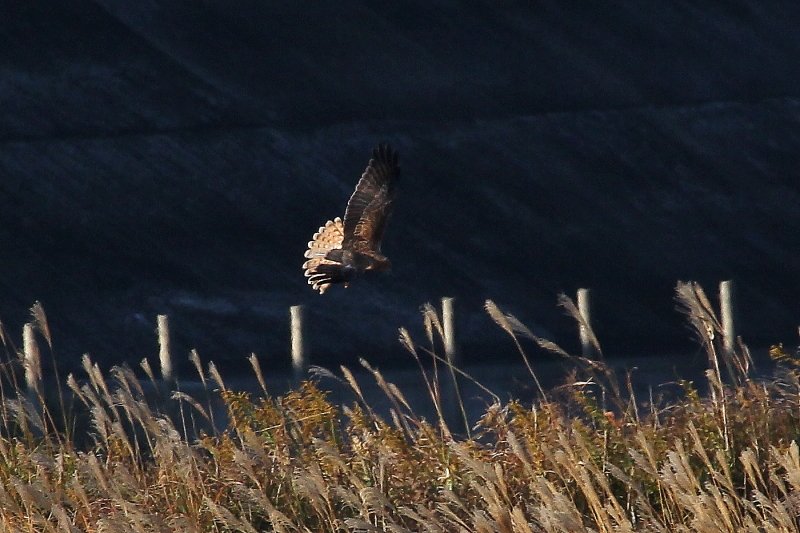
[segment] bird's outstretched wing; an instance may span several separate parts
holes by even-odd
[[[338,218],[329,221],[316,232],[308,245],[303,266],[308,283],[322,294],[333,284],[348,284],[353,277],[367,270],[387,270],[390,265],[389,260],[381,255],[380,248],[381,242],[388,218],[391,213],[394,196],[395,184],[399,176],[398,154],[387,145],[380,145],[373,150],[373,155],[347,205],[344,220]]]
[[[355,190],[348,202],[343,223],[344,229],[343,249],[350,249],[368,255],[380,253],[381,240],[392,209],[396,184],[400,171],[397,152],[388,145],[382,144],[373,150],[373,156],[357,185]]]

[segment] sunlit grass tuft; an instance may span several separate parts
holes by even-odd
[[[401,343],[420,364],[421,384],[434,406],[434,419],[426,420],[413,411],[403,392],[367,363],[362,363],[389,403],[382,415],[368,401],[354,373],[343,367],[337,373],[315,368],[317,379],[337,379],[352,390],[352,402],[336,406],[314,379],[279,397],[271,396],[255,356],[250,358],[261,392],[257,396],[226,387],[214,364],[204,366],[195,352],[190,357],[204,387],[198,396],[179,390],[149,392],[160,384],[147,364],[143,367],[153,383],[141,383],[130,368],[115,367],[106,375],[86,356],[83,377],[69,376],[63,395],[45,398],[32,362],[17,358],[6,331],[3,336],[7,359],[0,369],[3,419],[0,428],[0,527],[4,531],[100,532],[207,531],[336,531],[547,532],[598,531],[797,531],[800,512],[800,380],[787,351],[774,348],[775,358],[786,367],[772,380],[760,381],[751,376],[752,360],[743,344],[732,354],[719,350],[719,321],[699,285],[680,284],[677,297],[710,358],[704,395],[688,381],[674,400],[665,405],[637,399],[627,377],[623,380],[603,362],[574,356],[553,343],[535,336],[522,322],[488,301],[485,308],[521,352],[539,395],[535,404],[494,400],[467,436],[448,425],[436,368],[425,359],[447,364],[433,349],[442,333],[436,309],[423,308],[428,349],[416,344],[406,329],[400,332]],[[545,391],[537,378],[535,361],[524,352],[525,339],[575,364],[563,387]],[[33,311],[38,332],[52,351],[46,316],[39,304]],[[34,329],[26,329],[26,343],[33,354]],[[27,373],[33,384],[29,391],[20,377]],[[575,306],[564,297],[560,302],[568,311]]]

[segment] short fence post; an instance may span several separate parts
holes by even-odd
[[[580,288],[577,292],[577,305],[579,313],[583,321],[580,325],[579,332],[582,354],[585,358],[592,358],[595,354],[595,348],[593,344],[589,330],[591,326],[591,313],[590,290],[585,288]]]
[[[35,336],[34,327],[32,323],[26,323],[23,327],[23,362],[26,388],[25,393],[26,399],[36,408],[44,408],[44,405],[39,403],[40,398],[44,402],[42,387],[42,373],[40,352]],[[43,435],[36,427],[36,425],[29,425],[29,416],[24,410],[19,419],[22,431],[26,435],[32,433],[37,436]]]
[[[450,364],[457,365],[458,354],[456,345],[454,319],[454,298],[450,297],[443,297],[442,302],[443,339],[445,355],[447,360]]]
[[[720,316],[722,324],[723,334],[723,348],[727,356],[734,352],[736,340],[735,321],[735,301],[734,292],[735,288],[732,280],[721,281],[719,287],[720,309]]]
[[[441,301],[442,311],[443,342],[444,346],[445,358],[448,363],[448,385],[446,394],[447,402],[450,407],[446,412],[451,424],[462,424],[468,437],[470,433],[469,424],[461,395],[459,380],[455,370],[459,362],[459,356],[456,338],[455,315],[454,307],[455,297],[443,297]]]
[[[303,378],[308,366],[305,344],[305,334],[303,324],[304,310],[304,306],[300,305],[290,306],[291,338],[291,354],[292,366],[295,379],[299,380]]]
[[[26,323],[23,327],[23,362],[24,366],[26,387],[28,395],[31,400],[41,392],[41,385],[42,375],[40,351],[35,336],[34,327],[32,323]]]
[[[157,329],[159,345],[159,359],[161,375],[162,380],[166,383],[172,383],[174,379],[173,369],[171,357],[171,345],[168,315],[157,315]]]

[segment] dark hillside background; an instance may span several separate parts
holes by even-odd
[[[170,314],[179,351],[196,347],[204,358],[239,365],[250,351],[282,364],[286,361],[289,305],[308,303],[311,349],[316,362],[351,364],[360,355],[385,365],[399,357],[397,326],[420,332],[419,305],[446,295],[458,297],[460,339],[467,359],[495,360],[510,354],[511,346],[481,309],[487,297],[554,340],[574,347],[576,327],[555,306],[557,293],[593,288],[598,333],[609,355],[657,355],[694,350],[671,297],[677,279],[697,279],[712,293],[718,280],[732,278],[738,283],[740,332],[750,344],[796,343],[800,303],[800,3],[735,1],[700,7],[691,2],[367,2],[162,1],[100,2],[0,2],[0,318],[16,338],[34,300],[41,300],[49,314],[60,359],[73,366],[84,351],[109,364],[140,359],[155,352],[155,315]],[[400,150],[404,181],[383,248],[394,263],[394,272],[318,296],[306,285],[300,268],[306,243],[320,224],[341,213],[375,143],[388,140]]]

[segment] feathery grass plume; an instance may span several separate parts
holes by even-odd
[[[214,432],[217,433],[217,425],[214,416],[214,409],[212,403],[211,391],[209,389],[206,377],[200,357],[196,349],[190,350],[189,359],[193,365],[197,373],[200,378],[204,393],[207,407],[207,411],[210,417],[211,426]],[[251,356],[254,357],[255,353]]]
[[[431,400],[435,408],[439,399],[438,382],[437,374],[435,371],[433,377],[429,377],[428,373],[423,364],[416,348],[416,346],[410,334],[406,328],[399,328],[399,340],[402,346],[409,351],[417,364],[421,376],[427,390],[428,396]],[[440,404],[437,413],[441,412]],[[434,363],[437,361],[434,355]],[[432,354],[433,352],[428,352]]]
[[[371,367],[365,359],[361,358],[359,361],[362,367],[370,372],[381,390],[390,402],[392,406],[392,412],[398,414],[395,420],[396,424],[396,428],[408,436],[412,433],[410,428],[405,419],[399,416],[412,411],[402,394],[396,394],[399,390],[386,381],[380,371]],[[405,412],[401,407],[401,403],[406,408]]]
[[[746,380],[751,375],[751,371],[755,369],[755,363],[748,346],[746,345],[741,337],[737,337],[736,347],[732,353],[732,357],[739,376]]]
[[[174,397],[170,394],[170,399],[176,401],[178,405],[180,424],[184,436],[193,435],[197,435],[199,434],[194,415],[194,411],[190,410],[188,414],[190,423],[191,423],[192,432],[190,433],[186,418],[187,414],[182,396]],[[176,379],[173,383],[175,388],[174,392],[182,392],[180,388],[180,382]]]
[[[184,401],[190,404],[207,422],[212,423],[212,420],[209,414],[203,406],[194,398],[188,394],[184,392],[180,391],[173,391],[173,392],[170,398],[177,401]]]
[[[36,482],[29,483],[12,476],[9,481],[22,502],[29,517],[42,517],[44,512],[49,511],[53,504],[53,500],[46,492],[42,491]]]
[[[71,372],[67,377],[67,385],[77,397],[86,405],[88,405],[88,401],[83,394],[77,381]]]
[[[113,400],[115,396],[111,391],[102,372],[96,362],[92,363],[87,355],[85,354],[83,364],[90,378],[90,382],[94,387],[98,399],[97,408],[105,413],[112,414],[106,424],[110,425],[123,419],[120,411],[121,407]]]
[[[45,311],[42,305],[39,301],[35,301],[30,311],[32,317],[35,325],[47,342],[51,351],[53,348],[51,332]]]
[[[429,383],[433,393],[432,398],[438,413],[442,412],[441,404],[442,398],[440,387],[439,367],[438,363],[440,359],[436,357],[436,345],[434,332],[438,333],[440,339],[444,339],[444,329],[440,319],[436,310],[431,303],[426,302],[420,309],[423,319],[424,330],[429,343],[429,349],[422,349],[431,356],[433,367],[433,376]],[[440,418],[440,422],[444,422],[444,418]]]
[[[734,369],[738,366],[731,361],[733,353],[717,349],[715,339],[723,333],[723,328],[701,286],[695,282],[683,282],[679,281],[676,287],[676,300],[679,304],[679,308],[687,317],[697,336],[702,342],[707,351],[710,368],[706,372],[712,396],[712,401],[721,416],[723,423],[720,429],[727,450],[730,444],[730,437],[728,419],[728,410],[725,387],[721,372],[720,359],[724,362],[731,384],[741,384],[748,376],[737,375]]]
[[[262,391],[265,394],[267,394],[267,388],[261,368],[255,353],[251,353],[248,359],[252,367]]]
[[[334,529],[338,522],[334,508],[334,501],[330,485],[326,481],[319,463],[311,463],[305,471],[297,471],[292,480],[294,488],[298,495],[306,500],[312,507],[320,522]],[[318,438],[311,442],[319,442]]]
[[[149,379],[155,390],[159,391],[158,382],[153,371],[148,359],[144,357],[140,362],[140,367],[142,368]]]
[[[111,373],[117,384],[126,389],[132,398],[137,395],[140,397],[145,395],[144,390],[139,380],[131,368],[126,364],[118,365],[111,368]]]
[[[580,311],[571,298],[562,293],[558,297],[558,305],[566,311],[568,316],[572,317],[579,324],[580,328],[586,335],[595,353],[599,357],[599,361],[593,361],[586,357],[581,357],[573,356],[572,359],[591,369],[593,375],[597,377],[602,376],[610,389],[612,399],[618,408],[624,411],[627,403],[623,395],[615,373],[608,366],[604,361],[604,356],[599,342],[592,327],[584,318]],[[599,371],[599,375],[595,372]]]
[[[422,377],[431,398],[435,397],[436,393],[428,376],[427,372],[422,364],[417,352],[416,347],[410,334],[406,328],[399,328],[399,341],[403,347],[407,349],[412,355],[417,363]],[[460,377],[470,381],[485,393],[492,397],[495,402],[501,401],[496,394],[473,376],[454,365],[450,365],[449,369]],[[432,358],[440,363],[447,364],[447,360],[435,353],[429,352]]]
[[[724,395],[723,384],[719,361],[719,354],[714,342],[717,337],[723,333],[722,326],[701,286],[695,282],[687,282],[679,281],[676,286],[676,299],[679,309],[687,318],[696,336],[707,352],[711,369],[707,373],[716,404],[720,395]],[[732,382],[736,381],[727,358],[724,358]]]
[[[55,423],[48,407],[43,388],[43,375],[41,361],[41,355],[36,337],[33,323],[26,323],[23,328],[23,351],[22,356],[25,375],[27,400],[32,404],[36,403],[36,408],[40,410],[40,419],[55,428]],[[61,435],[57,432],[43,432],[43,437],[48,441],[54,437],[60,439]],[[60,404],[62,414],[64,414],[63,400]],[[67,428],[66,415],[64,415],[64,426]],[[59,387],[58,392],[61,392]]]
[[[71,519],[64,506],[54,503],[51,507],[51,512],[56,518],[58,526],[58,530],[64,533],[81,533],[80,529],[74,526]]]
[[[485,309],[489,315],[495,322],[499,326],[511,337],[526,366],[527,370],[533,379],[541,398],[547,402],[547,396],[538,378],[528,357],[518,339],[515,331],[507,317],[492,300],[486,300],[485,305]]]
[[[207,386],[205,374],[203,370],[202,363],[200,359],[199,355],[196,349],[190,349],[189,360],[193,365],[199,377],[204,388],[208,387]]]
[[[675,299],[677,303],[678,310],[685,315],[697,338],[710,353],[714,350],[714,339],[723,333],[722,326],[702,287],[696,282],[688,282],[678,281],[675,290]]]
[[[92,363],[89,367],[89,373],[91,382],[97,391],[99,393],[105,398],[111,398],[112,395],[104,376],[97,363]]]
[[[620,419],[574,388],[554,390],[530,406],[496,399],[476,426],[474,439],[445,434],[414,413],[402,390],[375,369],[365,365],[389,400],[393,422],[381,420],[375,403],[344,367],[342,381],[349,383],[358,401],[352,407],[334,405],[316,384],[308,381],[277,400],[224,389],[221,397],[231,415],[217,433],[196,438],[176,431],[176,413],[163,405],[169,398],[146,394],[128,367],[112,367],[110,380],[87,356],[83,361],[87,382],[81,385],[71,374],[65,382],[77,400],[78,436],[88,430],[92,440],[80,442],[40,435],[21,438],[20,424],[0,424],[0,530],[64,532],[229,531],[337,532],[349,530],[514,533],[581,531],[757,531],[766,533],[796,531],[800,500],[800,376],[791,369],[781,369],[774,379],[713,384],[707,398],[684,381],[682,394],[668,400],[651,399],[648,408]],[[34,420],[38,412],[13,395],[1,397],[19,420]],[[532,338],[521,323],[495,308],[495,313],[516,337]],[[201,416],[204,408],[188,392],[177,390],[172,398],[189,402]],[[413,355],[417,347],[403,329],[399,337]],[[54,426],[35,420],[44,434],[60,431]],[[627,383],[630,394],[636,375],[629,374]],[[214,367],[211,378],[221,381]],[[638,402],[631,392],[629,405]]]
[[[356,395],[359,400],[363,403],[365,407],[369,409],[369,405],[365,398],[361,389],[357,381],[351,371],[345,366],[341,364],[340,369],[346,382],[350,387]]]
[[[678,308],[687,318],[692,326],[694,332],[698,335],[700,342],[708,342],[707,327],[709,324],[716,333],[722,333],[722,328],[702,288],[698,283],[691,281],[686,282],[682,281],[678,281],[675,290],[675,297]]]
[[[24,396],[20,396],[16,399],[6,399],[4,403],[7,409],[16,421],[20,428],[25,438],[28,442],[33,442],[35,437],[34,432],[38,435],[45,435],[45,425],[36,407],[29,399]]]
[[[343,385],[347,385],[346,381],[339,377],[330,370],[324,367],[316,365],[310,365],[308,369],[308,373],[310,378],[320,380],[329,379]]]
[[[205,498],[203,503],[212,513],[216,521],[220,523],[225,530],[238,531],[246,533],[258,533],[256,529],[253,526],[238,518],[230,511],[224,507],[217,504],[210,498]]]
[[[515,336],[515,332],[510,323],[507,317],[492,300],[485,300],[485,309],[489,315],[495,322],[499,326],[508,334],[513,337]]]
[[[215,381],[222,391],[226,391],[228,390],[225,385],[221,375],[218,371],[215,364],[214,365],[213,361],[208,363],[208,371],[211,378]]]
[[[739,338],[734,344],[734,350],[719,349],[715,340],[721,339],[724,334],[723,326],[701,286],[695,282],[685,282],[679,281],[676,286],[676,294],[675,298],[678,305],[678,310],[686,316],[695,335],[707,351],[710,363],[714,366],[719,382],[723,383],[718,360],[722,359],[731,384],[740,384],[748,379],[750,370],[752,366],[752,359],[749,352]]]
[[[121,410],[125,415],[124,421],[121,416],[112,423],[112,433],[116,434],[119,442],[123,443],[128,449],[130,458],[136,463],[141,456],[141,448],[140,437],[136,429],[137,423],[140,427],[145,428],[147,424],[142,419],[147,417],[146,410],[142,408],[141,402],[137,400],[134,391],[137,388],[127,384],[127,380],[117,383],[121,383],[120,387],[115,390],[113,398],[109,399],[107,397],[106,401],[113,401]],[[140,390],[138,397],[143,397],[143,392]],[[129,427],[131,435],[126,434]]]
[[[23,328],[23,363],[25,371],[25,380],[28,390],[37,394],[41,393],[42,374],[41,359],[39,348],[35,336],[34,327],[32,323],[26,323]]]
[[[11,341],[10,340],[7,334],[6,329],[4,324],[1,320],[0,323],[0,341],[2,344],[4,348],[8,349],[9,346]]]
[[[434,331],[439,334],[439,338],[444,338],[444,329],[438,313],[432,304],[427,302],[421,307],[420,311],[423,317],[423,323],[427,338],[432,347],[434,343]]]
[[[563,308],[566,312],[568,316],[572,317],[579,325],[581,329],[585,331],[591,344],[599,358],[603,360],[603,353],[599,342],[590,323],[587,322],[572,299],[562,292],[558,296],[558,306]]]
[[[417,354],[415,345],[410,334],[406,328],[399,328],[399,341],[403,347],[411,353],[415,358],[419,359]]]
[[[56,356],[53,347],[53,342],[49,323],[45,312],[41,302],[35,301],[30,311],[34,324],[40,333],[45,339],[48,345],[50,356],[52,363],[52,371],[56,385],[56,393],[61,414],[61,422],[64,428],[69,428],[70,425],[64,398],[61,379]],[[52,415],[46,412],[46,416],[52,421]],[[40,374],[41,372],[41,362],[40,364]],[[46,408],[46,403],[43,407]]]

